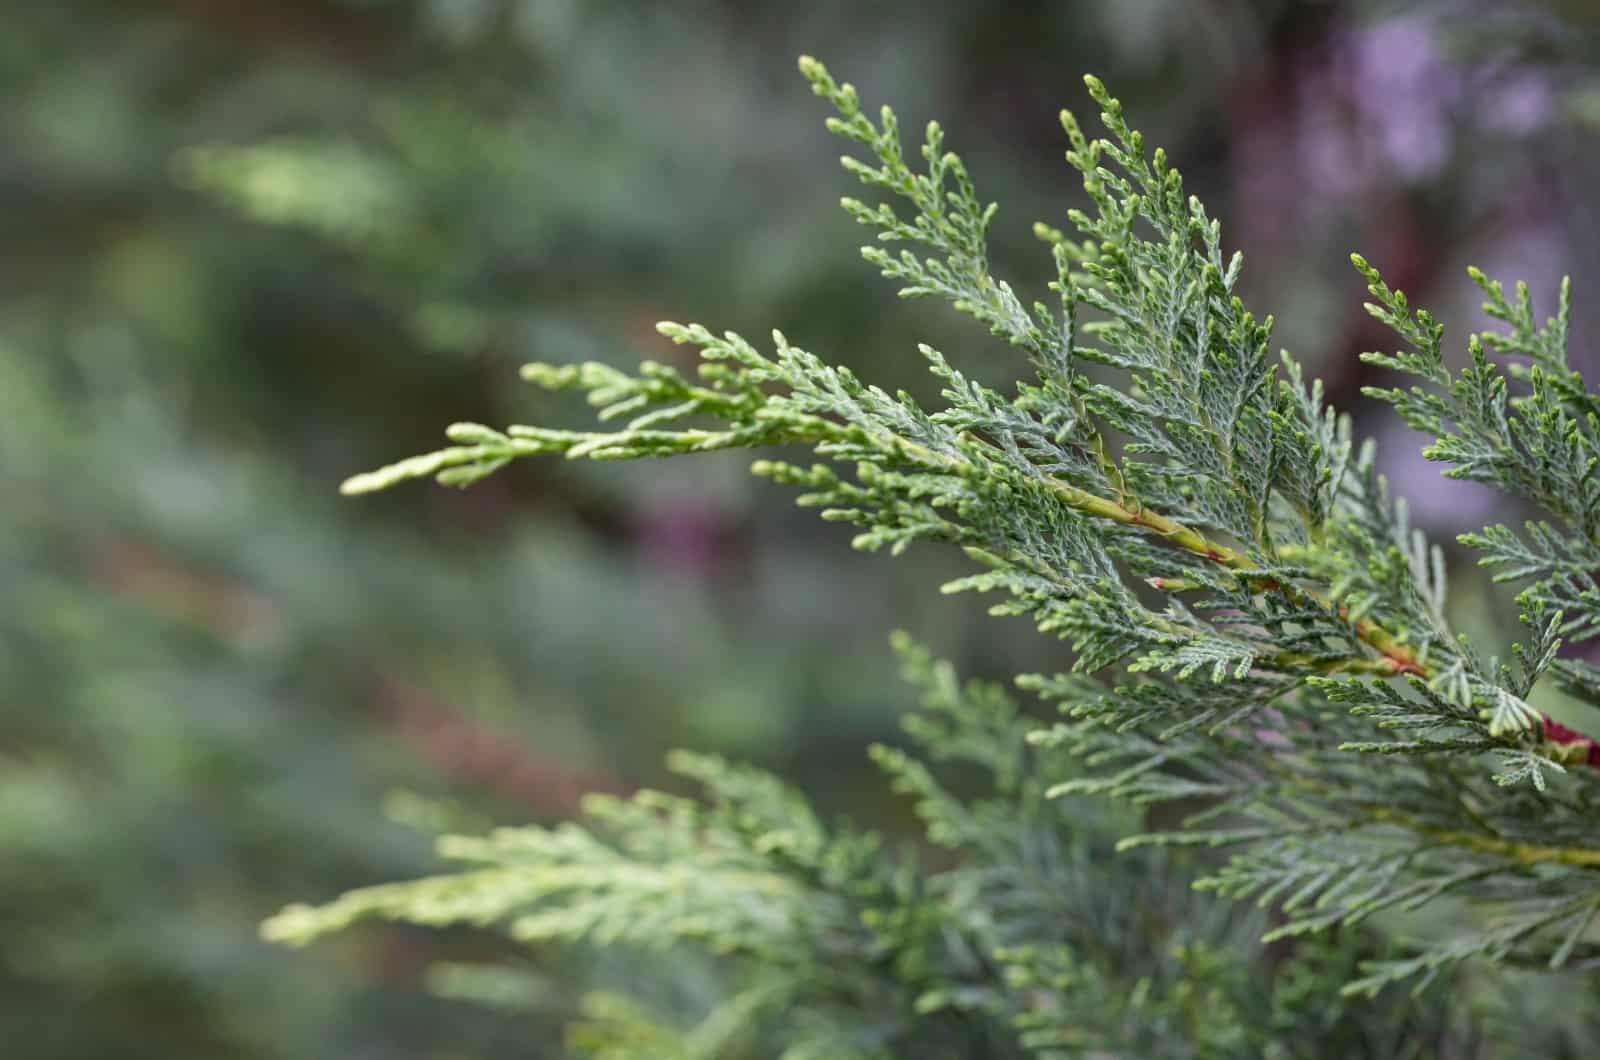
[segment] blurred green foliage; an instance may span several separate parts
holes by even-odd
[[[460,494],[416,493],[351,504],[333,493],[345,474],[430,444],[447,419],[556,421],[571,411],[503,383],[524,359],[676,357],[649,328],[665,314],[753,330],[778,321],[882,383],[923,386],[913,340],[972,348],[973,328],[917,333],[858,261],[814,103],[790,73],[795,53],[823,53],[877,97],[917,101],[907,124],[938,112],[1007,214],[995,232],[1000,257],[1031,247],[1027,221],[1059,216],[1070,185],[1052,117],[1086,68],[1113,79],[1154,139],[1173,145],[1199,192],[1239,188],[1263,128],[1253,96],[1341,32],[1333,5],[1137,3],[640,4],[594,0],[66,1],[7,10],[0,56],[0,595],[0,1041],[27,1057],[552,1056],[578,990],[574,969],[536,951],[529,958],[543,1015],[500,1018],[430,997],[425,966],[492,947],[481,938],[375,930],[306,956],[277,953],[256,940],[256,924],[285,903],[423,871],[427,843],[379,814],[395,788],[449,801],[463,817],[517,822],[569,816],[580,791],[654,783],[664,748],[687,745],[774,765],[831,809],[894,825],[906,808],[879,802],[862,746],[887,736],[905,699],[879,631],[898,623],[982,672],[1016,672],[1046,658],[1047,647],[929,599],[945,560],[931,552],[891,566],[842,553],[843,530],[789,517],[787,498],[746,480],[741,459],[613,473],[540,465]],[[1379,172],[1377,226],[1450,247],[1506,221],[1476,206],[1516,183],[1554,125],[1503,157],[1492,183],[1461,182],[1456,161],[1408,187]],[[1272,232],[1265,200],[1253,229],[1288,305],[1309,301],[1354,239],[1338,204],[1311,214],[1297,240]],[[1293,336],[1313,362],[1361,334],[1344,327]],[[1569,182],[1588,157],[1572,147],[1560,155]]]

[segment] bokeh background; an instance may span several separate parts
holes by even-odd
[[[569,817],[581,792],[661,783],[662,752],[684,745],[772,765],[834,810],[895,829],[906,821],[863,757],[906,705],[884,634],[903,626],[974,672],[995,675],[1059,664],[1061,648],[934,589],[958,564],[932,549],[893,562],[850,552],[847,529],[821,523],[745,473],[739,456],[644,467],[518,466],[463,494],[423,486],[351,502],[335,492],[343,476],[437,444],[448,421],[582,423],[585,412],[515,382],[523,360],[681,358],[650,330],[664,316],[762,335],[770,327],[878,382],[927,394],[913,344],[927,339],[989,383],[1015,376],[1016,358],[939,306],[900,303],[855,255],[859,237],[835,204],[850,188],[793,58],[810,51],[915,127],[937,114],[999,214],[996,267],[1033,292],[1048,268],[1028,229],[1079,202],[1054,115],[1086,104],[1080,73],[1104,77],[1154,143],[1165,144],[1246,258],[1245,294],[1373,437],[1420,524],[1439,535],[1518,515],[1491,494],[1440,481],[1412,436],[1364,404],[1358,351],[1390,342],[1368,322],[1347,253],[1358,248],[1460,335],[1481,322],[1464,265],[1529,282],[1548,308],[1562,272],[1576,275],[1578,361],[1593,366],[1600,71],[1592,4],[1085,0],[1001,4],[582,0],[13,0],[0,18],[0,1052],[30,1058],[558,1057],[561,1024],[587,982],[627,970],[536,951],[509,956],[484,937],[375,927],[301,954],[265,947],[255,925],[284,904],[428,870],[428,842],[404,824],[422,796],[469,823]],[[520,960],[538,997],[513,1016],[438,998],[431,961]],[[1463,628],[1500,638],[1512,609],[1457,556],[1455,610]]]

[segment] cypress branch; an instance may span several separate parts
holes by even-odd
[[[961,855],[950,873],[883,858],[877,836],[821,825],[802,798],[771,779],[709,758],[674,762],[709,790],[701,802],[654,795],[596,802],[593,825],[446,841],[441,852],[488,866],[287,911],[268,925],[272,937],[300,942],[364,916],[505,922],[519,936],[662,945],[694,941],[765,968],[760,989],[729,1004],[727,1019],[777,1027],[789,1005],[832,1027],[847,1025],[815,976],[841,956],[879,962],[844,988],[856,1013],[881,1005],[898,1049],[941,1021],[1046,1056],[1113,1047],[1137,1055],[1331,1055],[1332,1039],[1286,1044],[1290,998],[1250,998],[1261,955],[1239,939],[1290,940],[1328,999],[1357,994],[1381,999],[1347,1018],[1365,1031],[1431,1017],[1422,1002],[1384,1009],[1389,984],[1600,963],[1596,938],[1600,744],[1530,707],[1528,697],[1548,672],[1589,705],[1600,705],[1600,670],[1556,657],[1562,639],[1600,631],[1600,405],[1568,362],[1569,285],[1553,318],[1537,322],[1530,296],[1472,273],[1505,330],[1469,337],[1469,367],[1454,373],[1442,357],[1443,329],[1357,255],[1375,315],[1406,347],[1364,359],[1418,379],[1414,388],[1368,390],[1434,439],[1427,457],[1541,507],[1548,519],[1462,536],[1501,580],[1528,581],[1517,602],[1528,640],[1488,658],[1449,624],[1443,554],[1417,531],[1352,430],[1290,356],[1269,356],[1272,317],[1256,318],[1233,292],[1243,263],[1160,149],[1149,152],[1103,84],[1085,79],[1106,134],[1092,139],[1070,113],[1061,121],[1091,209],[1068,211],[1073,236],[1041,223],[1056,304],[1026,303],[988,266],[987,233],[997,214],[933,122],[913,167],[892,109],[868,116],[855,90],[806,57],[800,72],[835,112],[827,127],[860,150],[843,167],[883,202],[844,199],[843,208],[875,237],[862,255],[909,298],[940,298],[1025,356],[1035,373],[1009,397],[968,377],[932,346],[919,347],[946,403],[935,410],[876,387],[773,333],[770,355],[735,333],[664,322],[660,333],[701,353],[697,377],[648,361],[633,375],[605,365],[528,365],[523,378],[549,390],[580,390],[611,430],[452,425],[450,447],[347,480],[344,493],[372,492],[420,476],[464,486],[529,455],[617,461],[735,448],[808,447],[817,464],[758,459],[755,473],[802,492],[798,503],[859,528],[855,547],[897,553],[923,540],[958,545],[976,569],[943,589],[1001,594],[991,613],[1024,616],[1071,647],[1071,669],[1016,680],[1062,717],[1035,723],[998,687],[957,685],[949,669],[902,640],[907,675],[926,692],[910,730],[923,752],[874,748],[895,789],[913,797],[930,841]],[[1129,919],[1140,902],[1209,919],[1189,942]],[[974,800],[945,788],[936,763],[952,756],[978,764],[993,786]],[[1393,917],[1445,905],[1469,910],[1464,919],[1390,938]],[[1230,1020],[1203,1019],[1180,984],[1206,981]],[[1274,926],[1241,918],[1237,898],[1273,910]],[[831,1029],[806,1045],[851,1055]],[[1099,922],[1081,909],[1105,900]]]

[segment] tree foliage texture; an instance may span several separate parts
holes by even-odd
[[[1307,1056],[1560,1055],[1584,1035],[1583,1014],[1548,1012],[1549,983],[1581,979],[1600,962],[1600,848],[1594,842],[1600,746],[1528,705],[1539,680],[1600,702],[1600,670],[1557,652],[1600,631],[1600,406],[1567,362],[1568,289],[1553,319],[1538,321],[1529,295],[1473,273],[1502,329],[1471,337],[1464,369],[1446,365],[1441,327],[1357,256],[1375,317],[1399,335],[1399,352],[1366,355],[1413,385],[1368,391],[1434,439],[1427,457],[1543,509],[1545,519],[1461,536],[1500,580],[1517,581],[1525,641],[1493,654],[1449,628],[1442,552],[1414,528],[1352,429],[1234,293],[1242,263],[1160,148],[1151,152],[1099,81],[1087,79],[1106,134],[1094,138],[1068,113],[1061,120],[1091,206],[1034,230],[1054,262],[1048,300],[1031,301],[989,269],[985,238],[995,215],[934,123],[910,160],[894,112],[867,113],[853,88],[804,58],[802,73],[836,112],[828,127],[858,150],[842,161],[870,195],[842,204],[875,238],[862,255],[909,298],[942,298],[1029,360],[1035,376],[1007,395],[966,376],[931,346],[920,350],[944,388],[940,409],[875,387],[774,332],[767,347],[695,324],[662,323],[664,336],[700,351],[698,374],[647,361],[632,375],[602,364],[526,366],[523,378],[548,390],[580,390],[610,428],[594,431],[453,424],[450,447],[351,478],[344,492],[365,493],[423,476],[464,487],[527,455],[622,461],[725,449],[811,449],[815,464],[763,457],[754,472],[802,492],[798,503],[858,528],[856,548],[898,552],[924,539],[959,546],[974,568],[944,591],[982,593],[1071,646],[1069,671],[1018,676],[1015,685],[1060,715],[1036,721],[999,685],[966,684],[903,637],[897,645],[923,706],[907,720],[913,749],[873,748],[894,787],[914,799],[931,849],[887,852],[870,831],[825,821],[776,778],[710,757],[680,755],[672,766],[705,795],[591,799],[588,823],[440,838],[439,851],[460,867],[435,878],[358,890],[322,907],[292,906],[265,926],[268,937],[301,944],[364,917],[499,925],[517,939],[694,952],[725,969],[726,994],[688,1006],[655,994],[593,997],[569,1044],[590,1056]],[[491,993],[509,971],[460,969],[463,993]]]

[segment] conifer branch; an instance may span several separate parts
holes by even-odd
[[[946,403],[936,410],[878,388],[773,333],[773,353],[697,324],[661,324],[662,335],[700,350],[698,377],[647,361],[634,376],[605,365],[528,365],[523,378],[549,389],[579,389],[615,431],[452,425],[451,447],[348,480],[353,494],[428,475],[463,486],[532,454],[610,460],[780,446],[810,447],[818,464],[758,459],[755,473],[803,491],[798,503],[858,528],[855,547],[897,553],[922,540],[958,545],[978,569],[943,588],[1003,594],[991,613],[1024,616],[1072,648],[1071,671],[1018,679],[1064,716],[1023,736],[1014,710],[985,693],[951,708],[967,727],[940,731],[982,752],[998,774],[1033,778],[981,812],[943,789],[927,765],[894,749],[874,752],[926,818],[930,838],[986,864],[1012,866],[987,840],[1006,814],[1033,822],[1039,803],[1075,795],[1175,808],[1180,826],[1126,836],[1118,848],[1234,852],[1196,867],[1199,887],[1272,906],[1283,918],[1267,937],[1306,940],[1364,928],[1373,917],[1451,899],[1482,913],[1467,927],[1344,972],[1344,989],[1368,995],[1403,977],[1436,978],[1469,961],[1580,967],[1600,953],[1586,933],[1600,903],[1592,822],[1600,808],[1600,771],[1600,744],[1534,710],[1527,697],[1548,672],[1589,704],[1600,704],[1600,670],[1555,658],[1562,638],[1600,634],[1600,407],[1565,357],[1571,295],[1542,327],[1524,289],[1514,299],[1475,272],[1506,332],[1472,337],[1470,368],[1453,374],[1441,356],[1442,329],[1358,257],[1378,318],[1399,332],[1409,349],[1366,359],[1421,380],[1414,389],[1373,391],[1436,440],[1428,456],[1543,507],[1552,521],[1464,536],[1501,578],[1530,580],[1518,601],[1528,640],[1487,658],[1449,625],[1443,553],[1414,529],[1363,445],[1290,356],[1270,357],[1271,317],[1256,319],[1234,293],[1242,258],[1223,256],[1220,231],[1159,149],[1150,153],[1102,84],[1086,79],[1108,135],[1092,140],[1069,113],[1061,121],[1092,209],[1067,214],[1077,239],[1045,224],[1035,229],[1050,251],[1057,305],[1027,304],[989,268],[986,233],[995,216],[936,123],[926,128],[919,169],[907,162],[893,111],[867,116],[854,89],[808,58],[801,72],[836,111],[828,128],[863,150],[844,167],[885,202],[842,204],[876,239],[862,254],[907,297],[940,297],[1026,356],[1036,375],[1007,396],[968,377],[932,346],[919,347]],[[906,915],[935,917],[912,890],[870,873],[816,882],[834,838],[794,815],[764,820],[804,883],[780,920],[704,936],[731,948],[743,932],[762,935],[761,952],[781,952],[811,902],[835,915],[868,892]],[[588,883],[539,928],[575,937],[660,901],[661,867],[620,869],[612,855],[541,834],[530,840]],[[375,893],[284,929],[314,933],[358,914],[428,916],[425,890]],[[733,858],[722,901],[776,870],[734,816],[713,823],[740,836]],[[1066,983],[1061,953],[1008,966],[1011,936],[989,958],[1031,981]],[[645,807],[695,821],[693,807],[652,798],[612,816],[643,829]],[[846,919],[824,922],[838,937],[929,952],[923,936],[863,939]],[[700,911],[646,923],[666,938],[706,924]],[[918,983],[929,1007],[948,1006],[957,986]],[[528,897],[494,875],[490,891],[514,905]],[[688,830],[675,856],[704,858]],[[720,764],[696,775],[725,784],[733,773]],[[959,960],[938,974],[965,983]]]

